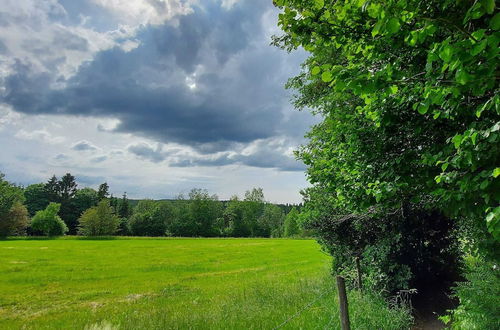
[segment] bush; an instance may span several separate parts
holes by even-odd
[[[115,215],[107,200],[105,199],[99,202],[97,206],[87,209],[78,220],[79,222],[79,226],[78,233],[87,236],[107,236],[115,234],[118,229],[121,220]]]
[[[66,225],[58,215],[60,208],[60,203],[50,203],[44,210],[36,212],[35,216],[33,218],[31,223],[31,227],[35,232],[39,232],[47,236],[58,236],[63,235],[68,232],[68,228]]]
[[[456,309],[451,311],[449,315],[442,317],[445,322],[449,323],[451,321],[452,329],[462,329],[466,330],[479,329],[500,329],[500,269],[495,263],[489,262],[480,259],[468,258],[468,268],[465,274],[467,281],[458,283],[454,289],[455,297],[459,298],[460,304]]]
[[[356,277],[355,258],[360,257],[364,285],[379,292],[393,293],[401,289],[415,288],[419,289],[433,282],[444,283],[455,279],[459,268],[460,252],[458,244],[455,222],[444,216],[440,212],[424,210],[422,206],[412,204],[391,213],[383,212],[372,209],[368,214],[355,214],[344,216],[332,216],[314,221],[310,224],[318,231],[322,245],[333,255],[335,273],[343,274],[352,284]]]

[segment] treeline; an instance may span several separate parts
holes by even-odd
[[[55,175],[45,183],[38,183],[23,187],[17,186],[4,180],[4,175],[0,173],[0,236],[19,235],[39,235],[54,236],[66,234],[92,236],[117,235],[148,236],[217,237],[290,237],[307,236],[311,234],[300,227],[300,206],[277,205],[266,202],[262,188],[255,188],[246,192],[242,200],[235,195],[228,201],[219,201],[218,196],[202,189],[192,189],[186,197],[180,196],[175,200],[162,201],[146,200],[131,203],[125,194],[119,199],[110,194],[108,183],[102,183],[97,190],[87,187],[79,189],[75,177],[68,173],[59,179]]]

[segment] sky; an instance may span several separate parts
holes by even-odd
[[[285,203],[301,202],[299,190],[307,186],[303,164],[295,159],[292,151],[305,141],[303,136],[316,119],[309,113],[295,110],[291,104],[291,92],[284,89],[287,79],[299,73],[306,55],[303,51],[287,52],[270,45],[272,35],[280,34],[277,24],[278,11],[269,0],[2,0],[0,12],[0,170],[9,181],[24,185],[47,181],[52,175],[61,176],[68,172],[76,176],[79,186],[97,187],[106,180],[115,196],[126,192],[130,198],[173,198],[194,188],[206,189],[223,199],[242,194],[253,187],[263,187],[267,201]]]

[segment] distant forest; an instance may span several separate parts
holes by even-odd
[[[244,197],[233,196],[230,200],[220,201],[217,196],[203,189],[192,189],[187,196],[179,195],[177,199],[153,200],[130,200],[125,192],[121,197],[116,197],[109,193],[109,187],[106,182],[102,183],[97,190],[88,187],[78,188],[75,177],[69,173],[60,178],[53,176],[45,183],[38,183],[23,187],[7,182],[0,172],[0,236],[19,235],[40,235],[55,236],[64,234],[92,236],[115,235],[148,236],[211,237],[292,237],[307,236],[311,233],[301,228],[300,211],[302,205],[286,204],[274,204],[266,202],[262,188],[255,188],[245,192]]]

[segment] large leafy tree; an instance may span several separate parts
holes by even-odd
[[[289,86],[298,91],[295,103],[298,108],[309,108],[323,117],[323,121],[310,130],[308,144],[299,151],[299,156],[308,166],[308,178],[315,185],[304,193],[310,210],[319,214],[333,212],[350,213],[365,212],[374,206],[387,210],[405,209],[405,205],[418,205],[440,209],[451,217],[469,219],[478,229],[487,228],[491,236],[500,239],[500,185],[498,181],[500,160],[500,99],[498,93],[498,64],[500,16],[493,0],[469,1],[444,0],[330,1],[276,0],[275,4],[283,9],[278,22],[285,34],[274,39],[275,44],[290,50],[301,46],[310,53],[301,75],[290,80]]]
[[[106,236],[115,234],[117,232],[120,221],[118,217],[114,213],[112,208],[111,208],[107,199],[103,199],[98,204],[98,205],[90,208],[85,211],[78,220],[79,224],[78,233],[87,236]]]
[[[201,236],[206,237],[215,236],[216,234],[214,227],[216,221],[223,213],[222,205],[218,200],[217,195],[210,195],[207,190],[201,189],[192,189],[189,193],[189,214],[188,212],[189,221],[194,224],[194,229],[193,236]]]
[[[42,183],[32,184],[26,187],[24,191],[25,203],[30,215],[33,216],[36,212],[44,209],[50,202],[50,195],[46,188],[46,185]]]
[[[4,237],[15,234],[23,234],[28,223],[28,213],[26,207],[21,203],[24,201],[23,190],[19,187],[15,186],[4,179],[4,174],[0,173],[0,237]]]

